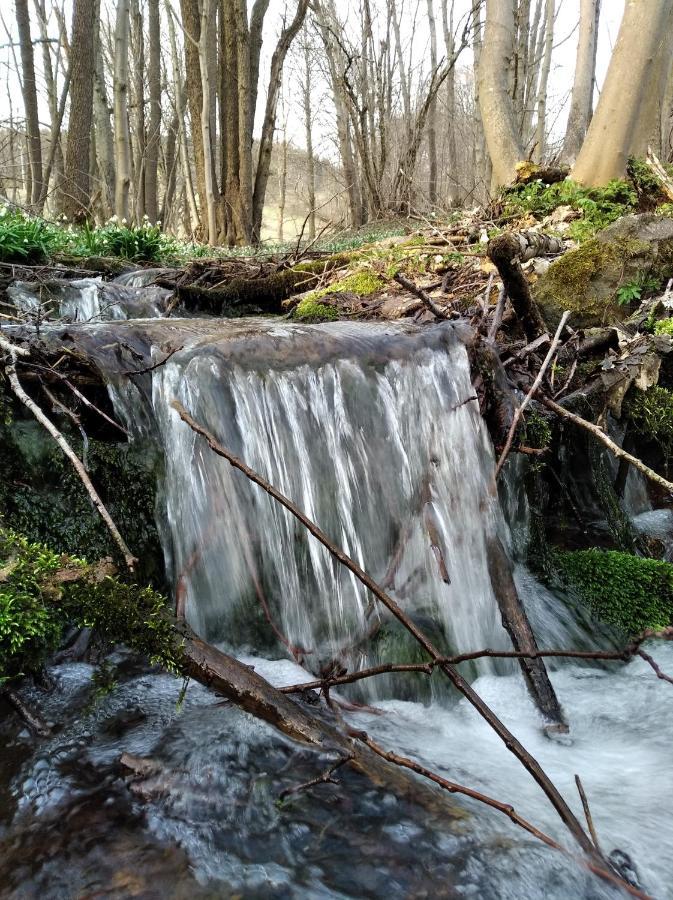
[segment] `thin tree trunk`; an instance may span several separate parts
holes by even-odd
[[[134,125],[131,137],[135,138],[133,158],[134,164],[134,199],[135,219],[137,223],[141,222],[145,213],[146,130],[145,107],[145,47],[142,15],[140,9],[139,0],[131,0],[131,20],[132,28],[131,33],[132,55],[134,62],[133,71],[133,99]]]
[[[97,154],[97,164],[102,187],[101,194],[101,203],[105,217],[109,216],[114,208],[115,182],[115,169],[114,158],[115,154],[114,137],[111,121],[112,111],[110,107],[105,80],[104,62],[101,44],[99,27],[96,37],[93,112]]]
[[[130,13],[130,0],[118,0],[115,34],[114,71],[114,83],[113,87],[114,99],[115,161],[116,176],[115,181],[115,213],[120,220],[128,220],[130,215],[129,198],[131,175],[131,157],[128,121],[128,60]]]
[[[149,102],[149,126],[146,153],[145,186],[145,209],[150,220],[153,224],[158,219],[158,169],[160,145],[161,111],[161,45],[159,0],[148,0],[149,55],[148,66]]]
[[[308,8],[308,0],[299,0],[295,16],[291,23],[282,31],[272,57],[264,120],[259,145],[259,149],[252,201],[252,235],[257,242],[260,236],[264,203],[270,168],[271,153],[273,145],[278,98],[282,80],[282,72],[287,53],[302,25]],[[247,206],[248,178],[252,189],[251,147],[245,155],[243,145],[240,150],[241,166],[241,175],[240,179],[242,200]],[[249,102],[249,90],[247,98],[242,96],[243,89],[240,68],[245,63],[239,62],[239,104]],[[252,132],[244,134],[245,147],[252,144]],[[243,119],[239,111],[239,127]],[[248,173],[248,156],[250,160],[250,170]],[[239,27],[242,20],[239,16]]]
[[[217,208],[214,181],[210,105],[211,90],[210,86],[209,43],[209,20],[211,13],[211,0],[202,0],[200,35],[198,46],[198,50],[201,78],[201,95],[202,99],[201,116],[201,131],[203,150],[205,193],[204,201],[206,206],[208,235],[208,242],[210,246],[217,246]]]
[[[428,181],[428,196],[431,206],[436,206],[438,194],[437,182],[438,172],[437,145],[437,111],[436,98],[433,98],[428,110],[427,121],[428,155],[429,176]],[[438,66],[436,26],[434,12],[434,0],[427,0],[427,16],[430,39],[430,61],[431,71],[435,72]]]
[[[576,160],[590,123],[593,104],[598,26],[600,11],[600,0],[580,0],[579,36],[570,108],[561,157],[563,162],[572,165]]]
[[[185,34],[184,46],[185,64],[185,87],[191,127],[191,138],[196,176],[196,189],[199,196],[199,205],[205,209],[206,195],[204,164],[204,150],[202,140],[202,117],[201,72],[198,49],[201,23],[198,0],[180,0],[182,27]],[[224,0],[229,6],[230,0]]]
[[[303,86],[305,140],[306,144],[307,175],[308,233],[309,240],[314,240],[316,231],[316,197],[315,186],[316,182],[315,161],[313,147],[313,117],[311,93],[311,55],[309,45],[305,41],[304,48],[304,58],[305,78]]]
[[[546,0],[545,15],[545,42],[538,89],[537,117],[534,158],[539,164],[543,160],[545,151],[546,129],[546,114],[548,82],[551,65],[551,58],[553,45],[555,10],[555,0]]]
[[[30,27],[30,20],[27,0],[15,0],[16,20],[19,37],[22,71],[22,86],[26,123],[26,130],[29,166],[31,175],[30,184],[30,191],[26,198],[27,205],[37,204],[42,191],[42,154],[33,48]]]

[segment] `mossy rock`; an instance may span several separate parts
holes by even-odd
[[[673,565],[657,560],[648,559],[622,552],[593,549],[577,551],[558,552],[553,555],[557,573],[561,580],[574,589],[589,606],[592,613],[597,619],[615,626],[630,635],[636,635],[648,628],[661,628],[670,625],[673,620]]]
[[[535,299],[548,325],[553,328],[558,324],[563,310],[571,310],[571,326],[584,328],[601,325],[613,320],[623,320],[630,312],[628,305],[620,305],[617,301],[619,289],[626,285],[637,282],[645,276],[663,281],[673,275],[673,218],[644,214],[623,217],[575,250],[570,251],[552,264],[546,274],[539,279],[533,290]]]

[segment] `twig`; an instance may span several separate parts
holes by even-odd
[[[673,483],[667,480],[650,468],[639,459],[626,451],[609,438],[598,425],[590,422],[564,408],[544,394],[540,394],[538,398],[541,403],[558,415],[572,422],[576,425],[588,431],[609,449],[615,457],[626,460],[647,478],[665,489],[669,493],[673,493]]]
[[[364,743],[370,750],[389,762],[412,771],[431,781],[450,793],[457,793],[471,798],[503,813],[513,822],[550,847],[559,851],[565,855],[575,859],[569,851],[548,835],[520,815],[512,806],[466,786],[450,781],[410,759],[382,748],[364,732],[350,729],[349,736]],[[641,900],[653,900],[648,895],[634,887],[610,870],[587,860],[582,859],[577,861],[599,877],[619,887]]]
[[[30,709],[14,689],[6,684],[0,691],[0,696],[4,697],[30,729],[40,737],[47,737],[51,735],[51,729],[39,714]]]
[[[407,615],[393,598],[389,595],[347,554],[332,543],[325,533],[290,500],[241,460],[221,445],[211,433],[192,418],[179,401],[173,400],[171,405],[186,424],[205,439],[212,450],[258,485],[298,519],[317,540],[368,589],[411,634],[432,659],[440,660],[442,655],[429,639]],[[438,663],[441,669],[457,689],[479,713],[531,775],[544,792],[561,819],[582,849],[590,856],[602,863],[588,835],[556,787],[551,781],[538,762],[511,732],[461,674],[449,664]]]
[[[487,340],[492,343],[495,339],[502,322],[505,304],[507,297],[506,289],[503,284],[500,289],[492,323],[488,333]]]
[[[121,374],[126,376],[133,377],[148,373],[166,364],[173,355],[183,349],[184,345],[180,345],[171,349],[162,360],[149,366],[136,370],[130,370],[122,372]]]
[[[524,411],[542,382],[544,374],[556,352],[563,329],[570,315],[570,311],[565,311],[562,317],[549,350],[531,387],[522,403],[515,412],[504,447],[496,466],[494,477],[497,480],[511,448],[515,433]]]
[[[659,679],[667,681],[669,683],[673,684],[673,677],[670,676],[664,673],[651,655],[640,649],[637,654],[637,655],[647,662],[652,668]]]
[[[452,656],[445,656],[425,663],[409,664],[400,664],[388,663],[346,674],[280,688],[283,693],[291,693],[352,683],[382,674],[402,672],[413,672],[431,675],[437,665],[444,664],[454,665],[483,658],[510,659],[565,658],[595,661],[628,661],[637,655],[642,656],[644,652],[639,647],[647,640],[658,638],[665,640],[673,640],[673,626],[656,631],[646,630],[623,649],[612,651],[589,651],[554,649],[547,650],[507,651],[485,649]],[[654,660],[649,656],[650,662],[658,676],[673,683],[673,679],[661,672]]]
[[[128,569],[133,572],[137,561],[126,544],[91,481],[82,462],[72,449],[62,434],[34,401],[27,394],[20,383],[16,369],[17,356],[25,357],[29,355],[29,351],[14,345],[0,336],[0,348],[8,355],[5,364],[5,372],[15,395],[29,410],[43,427],[49,432],[73,466],[89,495],[95,507],[101,516],[123,556]]]
[[[445,320],[451,317],[451,314],[439,307],[426,291],[421,288],[401,273],[397,272],[393,277],[395,281],[419,298],[427,309],[431,311],[437,318]]]
[[[579,775],[575,773],[575,781],[582,804],[589,831],[595,846],[598,851],[602,853],[595,828],[588,801]]]
[[[320,775],[306,782],[293,787],[286,788],[279,794],[279,800],[282,800],[289,796],[299,793],[314,786],[325,783],[338,784],[338,780],[332,777],[334,772],[353,759],[353,754],[342,757],[333,764]]]

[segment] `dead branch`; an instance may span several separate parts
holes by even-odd
[[[149,366],[140,369],[124,371],[120,374],[132,377],[137,376],[151,372],[161,367],[167,363],[173,355],[183,349],[184,345],[180,345],[170,349],[164,357],[163,359]]]
[[[610,438],[600,427],[569,411],[544,394],[539,394],[538,398],[541,403],[558,415],[590,433],[608,448],[616,458],[626,460],[647,478],[666,490],[669,494],[673,494],[673,483],[667,480],[650,468],[638,458],[624,450]]]
[[[545,373],[554,356],[559,343],[562,332],[570,315],[570,311],[565,311],[562,317],[549,350],[530,389],[521,405],[517,408],[506,439],[505,445],[497,463],[494,476],[496,481],[500,473],[511,448],[515,433],[524,411],[528,405],[541,384]]]
[[[499,292],[492,323],[488,333],[487,340],[491,343],[495,341],[498,332],[502,323],[505,304],[507,297],[506,290],[503,284],[500,289]]]
[[[383,749],[364,732],[351,729],[349,732],[350,736],[364,743],[369,749],[389,762],[410,770],[431,781],[450,793],[458,793],[471,798],[503,813],[513,822],[550,847],[574,858],[572,854],[552,838],[525,819],[510,805],[470,788],[448,780],[410,759]],[[641,900],[654,900],[648,895],[629,884],[614,872],[600,864],[584,859],[577,861],[599,877],[621,888]]]
[[[52,732],[49,726],[36,711],[31,710],[15,690],[10,685],[5,685],[0,691],[0,697],[4,697],[13,708],[28,727],[32,731],[40,737],[46,737],[50,736]]]
[[[662,191],[670,201],[673,201],[673,180],[666,172],[660,161],[654,153],[651,147],[648,146],[646,164],[654,176]]]
[[[387,594],[363,569],[342,550],[333,544],[320,528],[286,497],[242,461],[222,446],[211,433],[192,418],[176,399],[170,403],[183,421],[206,441],[211,449],[259,486],[296,517],[319,542],[366,587],[411,634],[432,659],[440,660],[443,656],[427,637],[404,612],[394,599]],[[598,862],[603,864],[589,837],[563,797],[537,761],[510,731],[460,673],[451,665],[438,662],[439,666],[457,689],[479,713],[502,740],[508,750],[513,753],[543,790],[554,808],[583,851]]]
[[[492,262],[496,265],[505,290],[528,339],[532,341],[547,330],[541,314],[531,295],[529,284],[520,263],[539,254],[541,247],[537,239],[547,237],[533,232],[523,232],[519,234],[505,233],[497,236],[489,241],[487,253]]]
[[[579,775],[575,773],[575,781],[582,804],[589,832],[597,850],[602,853],[598,839],[588,801]]]
[[[397,272],[392,278],[407,290],[419,298],[425,307],[438,318],[443,320],[451,318],[451,313],[441,308],[432,298],[429,294],[400,272]]]
[[[6,353],[5,371],[11,387],[17,398],[26,406],[36,419],[54,439],[64,454],[68,458],[87,491],[92,502],[104,521],[115,543],[121,552],[129,571],[133,572],[137,561],[126,544],[110,515],[93,485],[83,464],[62,434],[34,401],[27,394],[20,383],[16,369],[17,358],[28,356],[30,351],[16,346],[0,336],[0,349]]]
[[[438,664],[443,663],[454,665],[483,658],[508,659],[564,658],[591,661],[618,661],[627,662],[635,656],[640,656],[645,652],[640,650],[641,644],[650,639],[673,640],[673,626],[659,630],[646,630],[623,649],[612,651],[589,651],[558,649],[541,650],[536,648],[524,651],[514,650],[510,651],[486,649],[450,656],[441,657],[424,663],[410,664],[400,664],[388,663],[346,674],[327,677],[320,680],[297,684],[281,688],[282,693],[291,693],[309,690],[320,690],[326,687],[343,685],[383,674],[409,672],[431,675]],[[664,679],[673,682],[671,678],[662,674]],[[651,664],[657,665],[651,657]]]
[[[314,786],[325,783],[338,784],[338,780],[333,777],[334,772],[353,759],[353,755],[351,754],[339,759],[320,775],[306,782],[296,786],[285,788],[279,795],[278,799],[282,801],[287,797],[304,791]]]

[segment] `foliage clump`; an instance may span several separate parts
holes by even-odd
[[[673,337],[673,318],[666,318],[658,321],[654,324],[654,333],[658,335],[667,335]]]
[[[0,261],[4,262],[21,263],[42,262],[52,254],[64,249],[68,242],[66,232],[40,218],[29,216],[20,211],[11,209],[6,206],[0,210]]]
[[[657,560],[647,559],[619,551],[592,549],[554,553],[554,560],[557,573],[563,582],[574,588],[588,604],[593,615],[605,622],[616,626],[630,635],[635,635],[648,628],[659,628],[668,626],[673,619],[673,565]]]
[[[294,311],[294,318],[307,323],[314,323],[334,320],[338,318],[338,311],[336,307],[327,305],[319,302],[310,295],[309,295],[298,304]]]
[[[180,671],[182,647],[163,597],[153,589],[125,583],[78,558],[61,556],[41,544],[31,543],[16,532],[0,527],[0,683],[38,670],[57,646],[67,626],[91,627],[110,644],[122,643],[176,674]]]
[[[160,222],[152,224],[146,217],[140,225],[129,224],[124,220],[119,221],[117,217],[113,217],[102,227],[92,227],[86,223],[80,230],[73,232],[74,237],[72,251],[78,255],[89,256],[116,257],[135,262],[157,262],[175,255],[178,248],[174,241],[162,232]]]
[[[569,236],[580,242],[589,238],[622,216],[637,209],[638,195],[633,185],[623,180],[614,180],[601,188],[588,188],[567,179],[548,186],[539,180],[513,186],[507,190],[504,199],[504,215],[513,218],[529,213],[538,218],[544,218],[561,206],[569,206],[581,215],[569,224]]]
[[[530,410],[525,417],[524,439],[527,446],[536,449],[546,449],[550,445],[552,438],[552,431],[549,422],[535,410]]]

